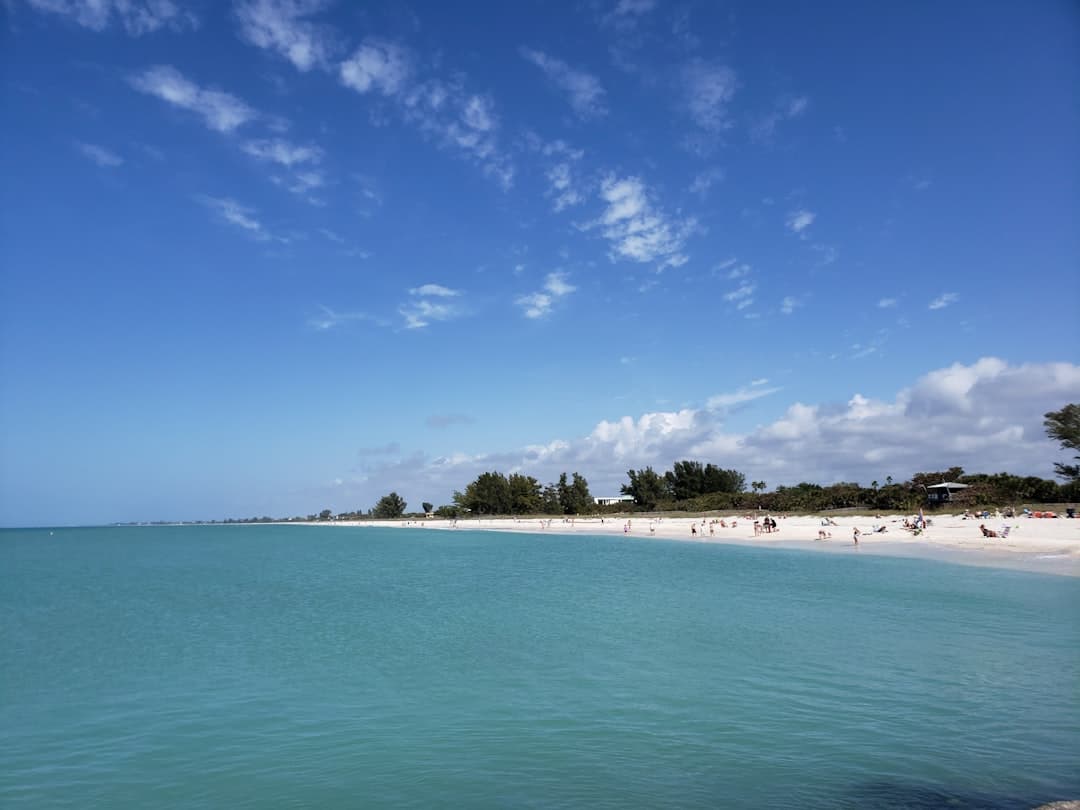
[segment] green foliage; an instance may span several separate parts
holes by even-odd
[[[376,504],[372,512],[372,516],[377,519],[393,519],[400,518],[404,513],[407,505],[405,500],[395,492],[391,492],[380,499]]]
[[[422,507],[425,514],[431,514],[433,509],[433,505],[428,502],[423,502]]]
[[[485,472],[467,486],[464,493],[454,492],[455,503],[474,515],[511,514],[511,496],[509,482],[503,474],[498,472]]]
[[[1074,450],[1080,450],[1080,404],[1072,403],[1066,405],[1059,411],[1046,413],[1044,424],[1048,436],[1059,442],[1062,448],[1068,448]],[[1080,481],[1080,465],[1070,465],[1058,462],[1054,464],[1056,474],[1067,481],[1075,482]],[[1080,453],[1073,458],[1080,461]]]
[[[319,520],[329,520],[333,513],[331,509],[325,509],[320,512],[318,516]]]
[[[650,465],[642,470],[628,470],[627,475],[630,483],[622,485],[621,494],[632,496],[636,505],[647,511],[653,511],[659,502],[667,497],[667,488],[664,478],[654,471]]]
[[[513,514],[539,514],[542,508],[541,485],[535,477],[515,473],[510,475],[508,481],[510,500],[510,509]]]
[[[444,519],[455,519],[461,516],[461,508],[455,505],[440,505],[434,512],[435,516]]]
[[[575,515],[588,513],[592,511],[594,504],[586,479],[575,471],[572,475],[572,481],[564,494],[560,488],[560,501],[564,514]],[[560,478],[560,482],[565,481],[565,472]]]

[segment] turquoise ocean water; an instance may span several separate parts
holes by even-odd
[[[1053,799],[1080,798],[1080,579],[912,560],[631,539],[360,528],[236,526],[21,530],[0,531],[0,807],[288,807],[579,807],[1022,808]]]

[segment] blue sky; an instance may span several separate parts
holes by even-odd
[[[7,0],[2,38],[2,442],[0,525],[299,514],[367,508],[393,488],[412,504],[445,502],[482,470],[523,471],[549,482],[563,470],[585,473],[595,494],[614,494],[628,469],[698,457],[776,484],[884,479],[947,466],[1048,475],[1062,454],[1042,435],[1042,413],[1080,399],[1078,184],[1080,17],[1072,3],[670,3],[655,1],[364,4],[308,0]]]

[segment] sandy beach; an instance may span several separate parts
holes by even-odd
[[[809,550],[825,553],[855,553],[928,558],[954,563],[1007,568],[1080,577],[1080,519],[1015,517],[965,518],[960,514],[929,514],[930,525],[917,535],[903,527],[911,515],[847,516],[832,519],[835,525],[825,525],[821,516],[776,516],[777,530],[755,535],[754,520],[764,520],[765,515],[722,519],[710,517],[687,518],[636,516],[573,517],[544,519],[503,517],[453,520],[429,519],[383,521],[337,521],[327,526],[383,526],[444,531],[478,530],[538,534],[620,535],[630,540],[673,540]],[[1007,527],[1007,536],[984,537],[980,525],[1003,536]],[[860,533],[857,546],[852,538],[857,527]]]

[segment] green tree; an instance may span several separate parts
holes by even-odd
[[[486,514],[511,514],[511,502],[509,482],[505,476],[498,472],[485,472],[467,486],[464,493],[454,492],[455,502],[475,515]]]
[[[671,471],[666,472],[664,477],[673,498],[677,501],[689,500],[705,492],[705,471],[701,462],[689,460],[676,461]]]
[[[766,489],[766,483],[763,481],[755,481],[751,483],[751,487],[754,493],[758,494]]]
[[[541,495],[541,513],[551,515],[562,513],[559,497],[559,491],[557,486],[553,483],[549,483],[543,487]]]
[[[407,505],[405,500],[395,492],[391,492],[380,499],[376,504],[372,512],[372,516],[377,519],[393,519],[400,518],[404,513]]]
[[[568,499],[564,506],[566,513],[575,515],[588,513],[593,510],[594,502],[586,479],[576,471],[572,475],[572,480],[567,493]]]
[[[630,483],[621,485],[621,493],[633,497],[635,504],[648,511],[654,510],[659,502],[667,497],[668,493],[664,477],[655,472],[650,465],[640,470],[631,469],[626,472]]]
[[[511,474],[508,479],[508,484],[510,500],[510,509],[513,514],[538,514],[541,510],[541,485],[535,477],[520,474]]]
[[[423,502],[422,505],[425,514],[431,514],[433,509],[433,504],[427,502]]]
[[[734,469],[722,469],[712,464],[707,464],[703,472],[703,494],[716,493],[738,493],[745,490],[745,476]]]
[[[325,509],[320,512],[318,516],[320,520],[329,520],[333,514],[331,509]]]
[[[1045,413],[1044,426],[1049,437],[1059,442],[1062,448],[1066,448],[1076,451],[1080,450],[1080,404],[1073,403],[1065,405],[1060,411]],[[1080,481],[1080,465],[1071,465],[1058,462],[1054,464],[1056,474],[1063,479],[1075,482]],[[1073,458],[1080,461],[1080,453]]]

